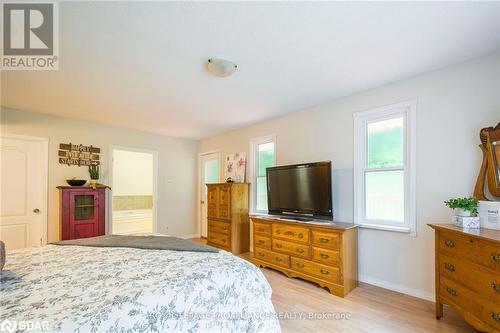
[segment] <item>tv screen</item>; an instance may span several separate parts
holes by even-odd
[[[318,162],[312,163],[273,167],[266,169],[267,179],[268,203],[268,209],[270,214],[305,216],[327,219],[333,218],[332,205],[331,176],[331,162]]]

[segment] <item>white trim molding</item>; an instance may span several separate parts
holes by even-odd
[[[267,211],[257,210],[256,207],[256,197],[257,193],[256,188],[257,180],[257,176],[254,171],[258,169],[257,165],[258,161],[255,157],[256,152],[256,148],[258,145],[273,142],[274,144],[274,156],[273,165],[276,166],[277,147],[276,134],[271,134],[259,137],[250,139],[249,146],[249,155],[247,159],[248,170],[250,187],[250,213],[267,213]]]
[[[410,288],[409,287],[393,283],[387,281],[374,278],[362,275],[359,275],[359,281],[365,283],[386,289],[408,295],[415,297],[433,302],[435,301],[434,293],[416,289]]]
[[[411,100],[353,114],[354,120],[354,220],[360,227],[365,228],[407,233],[416,237],[416,117],[417,99]],[[365,172],[390,171],[395,171],[400,169],[404,174],[404,221],[392,221],[367,219],[365,205]],[[398,117],[402,117],[404,126],[404,161],[402,166],[393,168],[367,168],[366,164],[368,140],[367,135],[367,126],[369,123],[391,119]]]

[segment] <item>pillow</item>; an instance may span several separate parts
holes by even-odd
[[[3,241],[0,241],[0,271],[2,271],[5,263],[6,258],[5,245]]]

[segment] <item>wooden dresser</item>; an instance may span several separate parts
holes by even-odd
[[[248,252],[250,243],[249,218],[248,212],[249,204],[249,183],[221,183],[219,184],[207,184],[208,191],[207,196],[208,241],[208,245],[214,246],[236,254]]]
[[[464,318],[470,324],[480,331],[491,332],[500,332],[500,230],[482,229],[471,229],[467,230],[446,224],[429,224],[435,230],[436,296],[436,316],[439,320],[443,315],[443,304],[448,304],[457,310]]]
[[[316,224],[286,221],[268,216],[252,216],[253,228],[253,262],[262,267],[269,267],[281,271],[289,277],[297,277],[317,283],[323,287],[327,287],[332,294],[342,297],[358,286],[357,257],[357,227],[352,224],[341,223],[329,224]]]

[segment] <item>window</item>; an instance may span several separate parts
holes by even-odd
[[[354,153],[355,185],[355,222],[363,227],[412,233],[412,235],[416,235],[415,200],[415,121],[416,101],[410,101],[354,114],[354,130],[355,134]]]
[[[251,140],[250,147],[252,162],[252,206],[252,212],[267,212],[268,208],[267,201],[267,185],[266,168],[274,166],[276,161],[275,150],[275,146],[276,140],[274,135]]]

